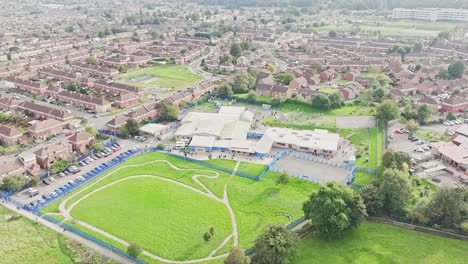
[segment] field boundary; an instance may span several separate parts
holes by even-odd
[[[391,225],[402,228],[416,231],[433,235],[455,239],[461,240],[468,241],[468,236],[463,235],[436,229],[415,225],[394,220],[386,218],[372,216],[368,216],[367,220],[368,220],[372,222],[384,224]]]

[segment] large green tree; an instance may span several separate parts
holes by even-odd
[[[388,213],[400,213],[404,211],[412,196],[412,186],[407,173],[401,171],[396,169],[385,169],[381,176],[379,191],[379,195],[382,202],[383,209]]]
[[[255,254],[253,258],[253,263],[264,264],[284,264],[288,263],[288,259],[295,255],[297,251],[298,237],[296,233],[286,230],[285,226],[279,225],[270,225],[255,241]]]
[[[365,205],[366,210],[368,214],[372,215],[376,215],[378,211],[382,208],[383,204],[380,196],[379,195],[379,191],[378,187],[375,182],[372,184],[368,185],[361,188],[361,196]]]
[[[358,193],[354,192],[348,187],[332,182],[323,186],[316,192],[312,193],[308,201],[304,202],[303,209],[306,218],[311,220],[314,224],[319,235],[329,238],[340,237],[350,230],[356,227],[364,220],[367,215],[365,207],[360,195]]]
[[[329,110],[331,107],[331,103],[329,97],[325,95],[319,94],[312,98],[311,103],[314,108],[324,110]]]
[[[13,191],[15,192],[20,190],[22,190],[20,189],[28,183],[28,179],[26,177],[19,175],[12,175],[4,177],[2,182],[0,185],[0,189],[4,191]]]
[[[419,106],[417,110],[417,117],[419,121],[421,124],[425,124],[429,119],[431,116],[432,112],[430,108],[427,104],[423,104]]]
[[[242,49],[240,44],[238,43],[233,43],[231,46],[230,51],[230,55],[235,58],[238,58],[242,53]]]
[[[465,68],[463,61],[458,60],[451,63],[448,68],[448,75],[452,78],[461,78],[464,72]]]
[[[389,149],[384,152],[382,160],[383,167],[387,169],[397,169],[399,170],[410,169],[412,164],[411,157],[408,153],[400,151],[396,151],[392,149]]]
[[[399,109],[397,105],[393,102],[390,100],[384,100],[377,108],[376,113],[376,117],[379,122],[383,124],[387,125],[389,121],[393,120],[397,118],[399,113]]]
[[[166,101],[164,101],[157,104],[156,105],[156,109],[158,109],[160,113],[161,118],[165,121],[169,121],[168,122],[176,120],[180,114],[180,111],[178,107]]]
[[[231,85],[227,83],[222,83],[216,90],[216,94],[221,95],[227,96],[231,96],[233,94],[233,90]]]
[[[450,189],[445,187],[437,190],[430,199],[430,200],[427,206],[427,211],[428,217],[432,223],[439,224],[445,227],[454,227],[454,225],[459,224],[463,221],[468,219],[468,202],[464,200],[464,190],[456,188],[454,189]]]

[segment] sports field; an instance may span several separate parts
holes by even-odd
[[[70,195],[45,208],[44,212],[60,213],[64,217],[66,222],[124,250],[128,242],[137,242],[146,252],[143,258],[159,263],[165,260],[197,260],[201,262],[219,260],[230,250],[236,241],[245,248],[251,247],[255,238],[269,223],[280,223],[285,224],[302,217],[302,204],[312,192],[318,188],[316,184],[293,179],[286,185],[276,185],[277,173],[270,172],[259,182],[226,173],[160,153],[148,153],[131,159],[74,192]],[[242,171],[257,174],[266,166],[242,162],[239,167]],[[224,167],[233,168],[237,162],[229,160],[213,160],[209,162]],[[214,234],[208,243],[203,240],[203,236],[213,226]]]
[[[194,84],[202,80],[201,76],[194,74],[184,65],[158,65],[156,66],[139,69],[131,72],[118,79],[117,82],[135,86],[142,88],[152,88],[163,91],[166,90],[172,91],[182,89]]]
[[[299,255],[290,262],[293,264],[326,263],[424,263],[465,263],[468,258],[468,242],[441,237],[418,232],[388,225],[369,222],[365,222],[356,229],[352,231],[342,239],[329,241],[319,239],[313,235],[311,235],[300,242]]]

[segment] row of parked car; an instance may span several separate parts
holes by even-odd
[[[120,150],[120,144],[116,143],[113,143],[113,144],[107,147],[102,151],[93,155],[89,156],[83,160],[79,162],[80,167],[81,166],[85,166],[88,164],[92,163],[92,162],[101,158],[110,156],[112,153],[117,152]]]
[[[458,120],[447,120],[443,122],[443,125],[448,126],[458,125],[462,124],[462,122]]]
[[[62,186],[58,187],[53,191],[49,193],[42,195],[42,199],[30,202],[30,206],[35,206],[46,203],[48,200],[56,197],[63,193],[68,191],[73,188],[79,183],[86,180],[86,178],[91,177],[91,172],[83,176],[78,177],[74,180],[70,180]],[[86,158],[89,162],[87,163],[83,161],[79,163],[81,166],[85,166],[93,161],[103,157],[109,156],[111,154],[120,150],[120,144],[115,143],[105,149],[104,151]],[[81,171],[77,166],[71,166],[58,174],[59,177],[64,177],[68,175],[76,174],[77,172]],[[110,165],[103,163],[95,168],[92,172],[100,171],[104,169]],[[44,178],[43,182],[48,185],[55,181],[54,177],[49,177],[45,179]],[[30,198],[40,193],[36,190],[32,196],[30,193]],[[129,151],[125,152],[118,156],[120,157],[124,153],[127,157]],[[116,158],[112,159],[115,160]]]

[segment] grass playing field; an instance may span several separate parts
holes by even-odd
[[[388,225],[367,222],[363,222],[357,229],[352,231],[342,239],[329,241],[319,239],[313,235],[310,236],[300,242],[299,255],[290,262],[293,264],[326,263],[436,263],[465,263],[468,258],[468,242],[441,237],[422,233]]]
[[[144,68],[132,71],[116,81],[118,82],[131,85],[142,88],[161,88],[167,90],[178,90],[194,84],[203,79],[201,76],[194,74],[184,65],[159,65],[151,67]]]
[[[213,200],[206,196],[169,182],[154,178],[134,178],[117,183],[92,195],[77,205],[71,212],[73,217],[79,219],[128,241],[136,241],[145,249],[159,256],[176,260],[194,259],[206,256],[224,240],[232,231],[228,211],[223,204]],[[212,226],[216,232],[208,243],[203,240],[203,234],[209,230]]]
[[[73,217],[129,242],[137,242],[145,249],[161,257],[178,260],[195,259],[208,256],[232,231],[231,220],[226,207],[218,201],[200,193],[174,183],[155,178],[128,178],[135,175],[153,175],[179,182],[204,193],[204,188],[191,178],[196,175],[215,176],[215,172],[210,168],[199,165],[160,153],[148,153],[129,160],[120,166],[137,165],[136,167],[117,169],[102,176],[77,191],[82,191],[69,199],[65,204],[67,209],[87,194],[93,193],[77,203],[71,211]],[[302,204],[312,192],[318,188],[316,184],[293,179],[286,185],[276,185],[277,173],[269,172],[262,181],[258,182],[233,175],[227,189],[230,204],[236,217],[240,244],[245,248],[251,247],[255,238],[268,224],[275,223],[285,224],[302,217]],[[199,177],[198,180],[213,192],[216,197],[222,198],[225,184],[231,175],[219,171],[219,177],[215,179]],[[259,174],[265,166],[247,163],[241,163],[239,167],[244,171],[253,174]],[[124,250],[125,246],[75,223],[73,225]],[[211,163],[230,168],[235,167],[235,161],[227,160],[212,160]],[[215,236],[209,243],[203,241],[203,235],[212,225],[215,230]],[[42,210],[46,212],[57,212],[61,200]],[[227,253],[232,245],[232,239],[215,254],[216,255]],[[177,170],[164,162],[152,162],[156,160],[167,160],[177,167],[194,170]]]

